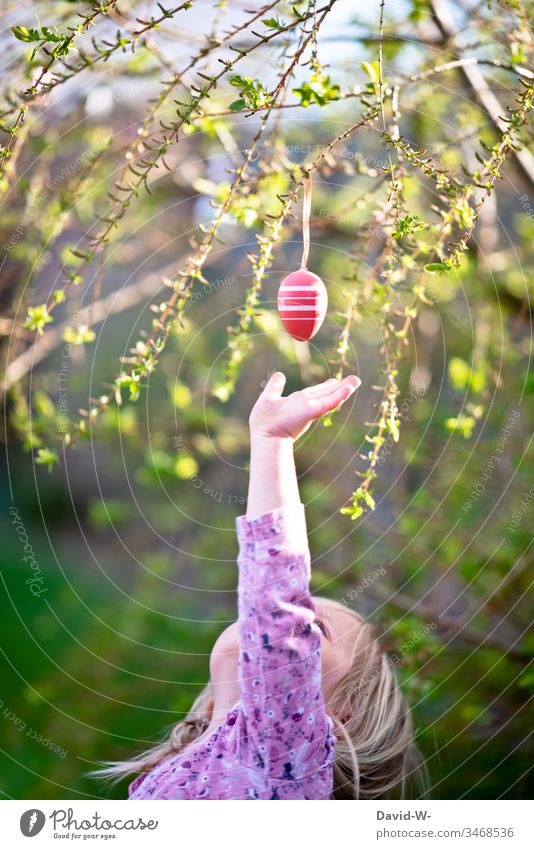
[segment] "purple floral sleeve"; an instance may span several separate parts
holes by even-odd
[[[310,557],[303,504],[290,508],[278,508],[252,520],[242,517],[236,519],[240,549],[238,561],[239,569],[239,650],[240,718],[242,728],[239,737],[239,758],[242,763],[268,773],[271,780],[300,779],[324,766],[330,749],[331,720],[326,716],[321,686],[321,632],[315,621],[315,608],[310,593]]]
[[[238,800],[331,799],[333,783],[332,763],[335,751],[333,724],[325,711],[321,686],[321,632],[314,622],[315,612],[309,590],[310,560],[303,504],[290,508],[279,508],[251,520],[242,515],[236,519],[239,547],[238,623],[239,637],[239,699],[216,730],[209,736],[179,752],[172,752],[147,774],[138,777],[130,786],[130,799],[227,799]]]

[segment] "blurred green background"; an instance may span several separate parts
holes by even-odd
[[[534,689],[531,634],[533,377],[530,368],[534,180],[512,156],[483,212],[460,267],[426,278],[426,301],[420,304],[397,370],[400,440],[385,439],[372,488],[376,506],[354,521],[338,512],[357,485],[361,461],[384,381],[384,314],[399,307],[414,265],[428,264],[442,197],[424,175],[405,162],[402,203],[428,227],[393,244],[390,223],[379,218],[387,200],[387,152],[378,136],[363,132],[348,138],[314,175],[311,264],[329,290],[329,315],[312,345],[294,344],[275,315],[279,281],[301,260],[300,216],[288,221],[232,366],[233,327],[253,279],[247,256],[297,169],[366,108],[360,96],[273,114],[246,184],[226,216],[204,273],[211,286],[195,282],[195,295],[135,402],[105,405],[93,427],[67,447],[59,440],[61,387],[67,385],[66,415],[71,423],[101,393],[113,393],[120,357],[129,357],[168,290],[160,280],[177,275],[194,229],[211,221],[212,209],[260,126],[261,116],[224,115],[185,126],[151,181],[114,233],[103,263],[84,269],[84,285],[72,285],[38,345],[60,326],[92,326],[96,339],[76,339],[66,356],[61,333],[6,393],[0,555],[2,583],[0,729],[0,790],[5,798],[123,798],[125,783],[110,791],[84,774],[102,760],[126,757],[157,740],[187,709],[207,679],[210,648],[221,629],[235,617],[236,556],[235,517],[246,512],[249,410],[272,371],[286,372],[288,392],[337,373],[340,341],[351,292],[357,295],[346,357],[364,381],[353,401],[326,423],[317,422],[297,446],[296,457],[310,534],[314,591],[349,603],[375,621],[412,702],[420,745],[428,763],[433,798],[529,798],[532,755],[529,709]],[[168,22],[132,55],[130,49],[60,87],[30,116],[11,186],[4,186],[2,287],[4,352],[9,363],[32,347],[33,335],[21,326],[28,305],[44,302],[67,270],[78,267],[68,248],[83,246],[109,202],[105,194],[121,172],[127,151],[148,156],[135,139],[168,66],[181,68],[206,35],[205,15],[193,9],[187,21]],[[393,81],[469,53],[494,63],[486,78],[504,106],[512,108],[531,59],[532,37],[524,8],[477,6],[468,19],[462,4],[450,4],[458,34],[445,39],[429,2],[386,5],[384,67]],[[499,133],[458,70],[403,88],[400,119],[403,137],[460,180],[497,141]],[[321,28],[316,47],[329,76],[345,92],[374,98],[376,86],[361,63],[377,61],[378,9],[339,1]],[[17,92],[44,57],[13,39],[9,26],[34,23],[31,11],[5,4],[5,63]],[[244,70],[272,90],[289,50],[286,43],[247,55]],[[132,33],[137,3],[123,3],[121,17],[99,24],[98,37]],[[242,7],[212,4],[211,33],[239,23]],[[50,3],[49,22],[64,28],[73,4]],[[40,571],[39,596],[26,581],[37,574],[24,558],[24,532]],[[219,88],[206,110],[226,112],[235,91]],[[374,274],[382,237],[394,252]],[[525,151],[532,149],[531,117],[521,132]],[[171,97],[158,114],[166,121],[176,108]],[[217,51],[198,67],[215,73]],[[303,66],[295,71],[294,88],[310,71]],[[104,156],[93,164],[91,155],[108,140]],[[292,8],[282,3],[278,12],[289,21]]]

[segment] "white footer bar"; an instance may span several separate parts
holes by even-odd
[[[213,849],[251,849],[276,849],[293,841],[299,846],[322,847],[396,847],[400,849],[420,849],[506,847],[524,849],[533,845],[532,826],[527,819],[528,801],[455,801],[387,802],[351,801],[341,804],[307,801],[287,802],[278,806],[236,801],[189,802],[179,801],[49,801],[1,801],[2,844],[10,849],[21,846],[46,847],[70,844],[127,847],[207,846]],[[28,843],[29,837],[35,837],[35,843]]]

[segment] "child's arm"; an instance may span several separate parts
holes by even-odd
[[[350,395],[359,381],[353,378],[343,382],[332,381],[282,399],[281,394],[286,379],[275,373],[260,397],[250,417],[251,437],[251,469],[247,514],[236,519],[239,542],[239,667],[240,701],[239,757],[242,763],[261,771],[272,780],[297,779],[321,769],[333,751],[330,738],[331,727],[325,712],[321,683],[321,632],[315,623],[315,608],[309,592],[310,562],[304,508],[300,500],[293,456],[293,441],[308,428],[312,420],[335,408]]]

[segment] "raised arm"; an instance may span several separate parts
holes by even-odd
[[[321,683],[321,632],[315,621],[315,608],[309,592],[310,560],[304,509],[299,496],[292,444],[310,425],[313,420],[338,406],[354,391],[359,382],[357,378],[328,382],[282,398],[285,376],[275,372],[250,415],[251,439],[251,467],[247,514],[236,519],[239,542],[239,609],[240,761],[248,766],[263,771],[274,781],[287,782],[321,770],[333,750],[330,739],[331,726],[325,712]]]

